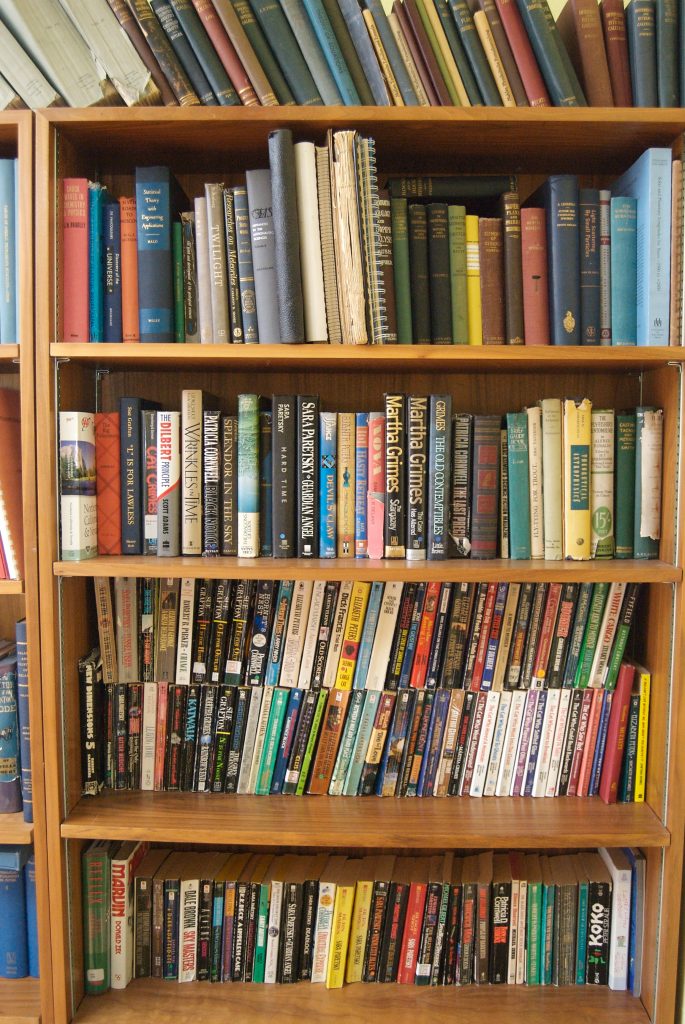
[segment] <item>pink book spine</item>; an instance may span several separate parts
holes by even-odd
[[[384,525],[385,493],[385,418],[383,414],[370,413],[368,431],[368,487],[367,510],[367,553],[369,559],[381,559],[384,553],[384,539],[383,535]]]
[[[62,214],[61,218],[62,250],[60,256],[60,338],[63,342],[84,343],[89,341],[89,314],[88,247],[88,181],[81,178],[65,178],[62,183]]]
[[[154,791],[160,791],[164,789],[164,776],[166,747],[168,682],[158,682],[157,711],[155,757],[154,782]]]
[[[526,345],[541,345],[550,343],[548,281],[546,226],[545,210],[541,208],[521,208],[521,219],[524,328]]]

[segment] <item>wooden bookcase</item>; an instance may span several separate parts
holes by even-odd
[[[0,1024],[34,1024],[52,1019],[52,993],[44,780],[42,705],[41,693],[36,498],[34,361],[33,167],[33,117],[31,112],[0,113],[0,157],[18,158],[18,285],[19,345],[0,345],[0,386],[18,389],[20,393],[21,419],[22,498],[24,513],[24,580],[0,580],[0,637],[14,638],[16,620],[26,616],[27,624],[34,823],[25,824],[22,813],[0,816],[0,844],[33,845],[35,853],[40,967],[41,979],[0,980]],[[14,453],[3,453],[2,457],[15,457]]]
[[[205,181],[229,181],[247,168],[267,165],[267,134],[276,127],[292,127],[295,138],[323,141],[327,128],[354,127],[377,138],[379,172],[407,173],[468,171],[518,172],[524,198],[546,174],[573,170],[595,185],[608,183],[650,145],[677,145],[685,126],[685,112],[636,110],[259,108],[253,109],[48,111],[36,116],[37,318],[37,431],[42,653],[46,759],[51,768],[46,778],[55,1013],[57,1022],[134,1021],[146,1016],[177,1022],[202,1018],[258,1020],[303,1018],[474,1021],[491,1014],[505,1020],[560,1021],[672,1022],[674,1013],[682,865],[684,760],[679,753],[685,734],[682,688],[682,561],[679,519],[682,494],[682,377],[685,349],[490,349],[403,347],[368,349],[320,346],[68,345],[56,342],[57,194],[62,176],[98,177],[118,194],[131,193],[135,165],[168,164],[191,196],[199,194]],[[645,804],[607,807],[595,799],[380,800],[316,798],[297,799],[129,793],[81,799],[77,661],[96,638],[91,579],[95,575],[409,579],[418,573],[428,580],[644,580],[634,651],[653,671],[648,792]],[[450,390],[454,409],[502,413],[549,395],[588,394],[601,406],[620,408],[651,402],[666,409],[663,534],[659,562],[449,562],[414,565],[392,562],[100,558],[80,563],[59,562],[56,451],[58,409],[111,409],[122,394],[143,394],[177,408],[183,387],[203,387],[233,405],[240,391],[319,393],[326,408],[374,409],[387,389],[416,393]],[[646,927],[641,1001],[620,993],[587,989],[530,990],[505,986],[466,990],[357,985],[330,993],[317,986],[176,985],[140,982],[98,998],[83,998],[80,853],[92,837],[278,849],[553,849],[615,845],[639,845],[647,856]]]

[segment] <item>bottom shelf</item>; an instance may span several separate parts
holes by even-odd
[[[292,986],[180,984],[146,980],[132,983],[127,989],[84,999],[74,1018],[76,1024],[137,1024],[142,1021],[178,1024],[203,1020],[259,1023],[298,1024],[305,1020],[348,1022],[390,1020],[395,1024],[414,1024],[418,1021],[443,1022],[451,1024],[481,1024],[489,1017],[506,1022],[523,1021],[528,1024],[585,1024],[648,1024],[649,1019],[641,1002],[628,994],[613,992],[605,988],[580,987],[535,989],[510,986],[489,986],[464,988],[416,988],[412,986],[355,984],[333,992],[304,982]]]
[[[0,979],[0,1024],[40,1024],[40,983],[38,978],[25,978],[17,980]]]

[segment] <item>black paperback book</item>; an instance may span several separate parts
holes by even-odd
[[[297,404],[297,438],[296,461],[297,489],[297,557],[312,558],[318,556],[319,532],[319,502],[318,498],[319,472],[319,397],[298,395],[296,400]]]
[[[296,540],[296,491],[298,451],[297,446],[297,414],[296,397],[292,395],[274,395],[272,399],[272,509],[273,531],[273,557],[295,557],[297,549]]]

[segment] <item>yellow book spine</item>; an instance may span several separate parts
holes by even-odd
[[[355,413],[338,413],[337,464],[338,496],[337,549],[337,557],[353,557],[355,553],[354,547],[355,535]]]
[[[639,672],[640,692],[640,701],[638,726],[634,802],[645,802],[648,735],[650,694],[651,686],[651,677],[648,671],[640,668]]]
[[[331,939],[326,978],[326,989],[339,988],[343,986],[355,891],[355,884],[350,885],[339,885],[336,890]]]
[[[356,665],[359,646],[361,640],[371,584],[367,582],[354,582],[352,590],[341,655],[336,675],[335,688],[346,690],[351,690]]]
[[[563,556],[568,559],[582,560],[591,558],[590,458],[591,454],[591,424],[592,404],[590,399],[585,398],[577,404],[574,400],[565,400],[563,406],[564,512]]]
[[[400,91],[396,81],[388,58],[372,15],[370,11],[365,9],[362,13],[370,38],[384,78],[394,104],[398,106],[405,106],[404,102]]]
[[[365,948],[368,928],[373,890],[373,881],[357,881],[356,891],[350,931],[345,979],[348,984],[362,981]]]
[[[483,345],[480,270],[478,216],[468,214],[465,218],[466,266],[466,276],[468,323],[468,344],[473,345]]]

